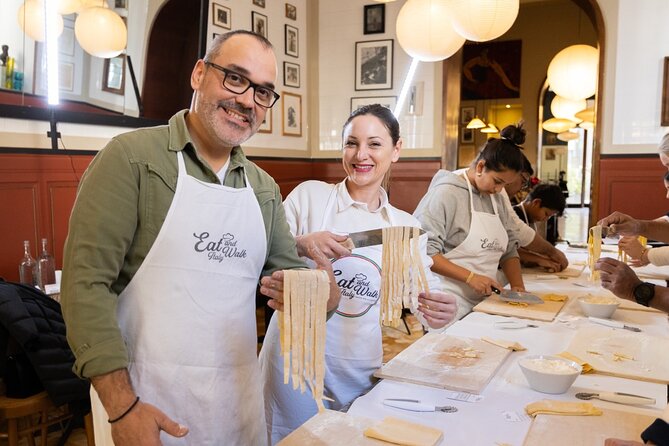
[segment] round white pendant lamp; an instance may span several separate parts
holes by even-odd
[[[590,121],[584,121],[580,123],[579,122],[578,126],[586,130],[593,130],[594,128],[594,123]]]
[[[552,113],[554,117],[568,119],[572,121],[579,122],[583,120],[578,118],[574,115],[586,107],[586,100],[584,99],[574,100],[565,98],[561,96],[555,96],[552,101],[550,107]]]
[[[494,39],[502,35],[511,28],[516,19],[519,9],[519,0],[451,0],[450,5],[452,9],[452,21],[454,29],[461,35],[469,40],[480,42]]]
[[[542,123],[542,128],[547,131],[554,133],[560,133],[565,132],[570,129],[574,127],[576,123],[570,120],[562,118],[550,118]]]
[[[57,0],[57,10],[59,14],[63,15],[67,15],[78,12],[83,8],[82,0]]]
[[[595,94],[597,85],[598,69],[598,50],[592,46],[586,45],[572,45],[558,52],[550,62],[547,73],[548,82],[552,90],[558,95],[568,99],[577,100],[587,98]]]
[[[123,21],[119,15],[113,11],[109,9],[101,7],[90,7],[80,12],[75,23],[75,35],[81,47],[87,52],[95,57],[106,58],[112,58],[117,56],[122,53],[126,46],[127,42],[127,29]]]
[[[569,131],[564,131],[566,132],[562,132],[557,135],[557,139],[566,142],[578,139],[579,135],[576,133]]]
[[[594,122],[595,116],[594,107],[590,107],[588,108],[582,109],[575,114],[575,117],[583,121],[587,121]]]
[[[29,37],[36,41],[44,41],[46,28],[44,3],[39,0],[26,0],[20,7],[18,11],[18,21],[21,28]],[[58,36],[63,32],[63,18],[59,15],[54,16]]]
[[[432,62],[446,59],[458,51],[465,42],[465,38],[455,32],[451,23],[451,11],[448,4],[449,0],[409,0],[402,7],[397,17],[396,30],[398,42],[407,54],[422,62]]]

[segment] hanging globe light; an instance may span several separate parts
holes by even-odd
[[[448,58],[459,50],[465,42],[465,38],[456,33],[451,24],[451,13],[447,0],[409,0],[402,7],[397,17],[396,30],[398,42],[407,54],[420,61],[427,62],[439,61]]]
[[[450,4],[452,12],[452,20],[453,26],[457,33],[469,40],[480,42],[494,39],[502,35],[511,28],[518,14],[519,8],[519,0],[451,0]]]
[[[80,12],[75,23],[75,35],[81,47],[87,52],[95,57],[106,58],[112,58],[118,56],[125,49],[127,42],[127,29],[124,22],[119,15],[110,9],[99,7],[90,7]]]
[[[29,37],[36,41],[44,41],[46,28],[44,3],[39,0],[26,0],[20,7],[18,11],[18,21],[21,28]],[[54,21],[57,30],[56,34],[59,36],[63,30],[63,20],[61,16],[56,14]]]
[[[557,135],[557,139],[566,142],[580,138],[578,134],[570,131],[564,131],[566,132],[562,132]]]
[[[575,116],[576,112],[583,110],[586,106],[586,100],[584,99],[574,100],[565,98],[561,96],[555,96],[552,101],[550,107],[552,113],[554,117],[568,119],[577,122],[583,121]]]
[[[542,123],[542,128],[547,131],[554,133],[561,133],[566,131],[574,127],[576,123],[568,119],[560,118],[550,118]]]
[[[575,117],[583,121],[587,121],[594,122],[595,116],[594,107],[590,107],[588,108],[582,109],[575,114]]]
[[[548,81],[551,88],[556,94],[565,98],[575,100],[587,98],[595,94],[597,85],[598,67],[598,50],[592,46],[586,45],[572,45],[560,51],[550,62],[547,73]]]
[[[586,130],[593,130],[594,128],[594,123],[590,121],[584,121],[580,123],[579,122],[578,126]]]
[[[67,15],[78,12],[83,8],[82,0],[57,0],[57,10],[59,14],[63,15]]]

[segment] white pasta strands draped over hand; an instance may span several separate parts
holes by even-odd
[[[594,268],[596,261],[601,257],[602,227],[599,225],[590,228],[588,238],[588,266],[590,270],[590,281],[599,281],[599,271],[596,271]]]
[[[402,308],[416,309],[418,305],[418,295],[422,292],[428,293],[428,286],[420,254],[419,243],[420,229],[415,227],[402,226],[382,228],[382,238],[381,293],[380,314],[381,324],[386,326],[397,327],[401,319]]]
[[[284,311],[280,312],[278,321],[280,330],[281,352],[284,359],[284,384],[288,384],[290,379],[294,390],[299,387],[302,394],[309,387],[320,411],[325,410],[322,402],[324,385],[325,365],[324,361],[327,303],[329,296],[329,279],[326,271],[316,270],[284,270]]]

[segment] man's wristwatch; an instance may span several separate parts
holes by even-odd
[[[642,282],[634,287],[633,295],[637,303],[648,307],[655,294],[655,285],[651,283],[646,282]]]

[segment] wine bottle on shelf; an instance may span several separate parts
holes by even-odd
[[[42,246],[42,250],[38,260],[39,268],[39,285],[42,290],[46,292],[46,285],[56,284],[55,271],[55,262],[53,257],[47,250],[47,238],[41,238]]]
[[[39,263],[31,256],[30,249],[30,242],[27,240],[23,242],[24,246],[24,256],[19,266],[20,283],[31,286],[35,286],[39,287]]]

